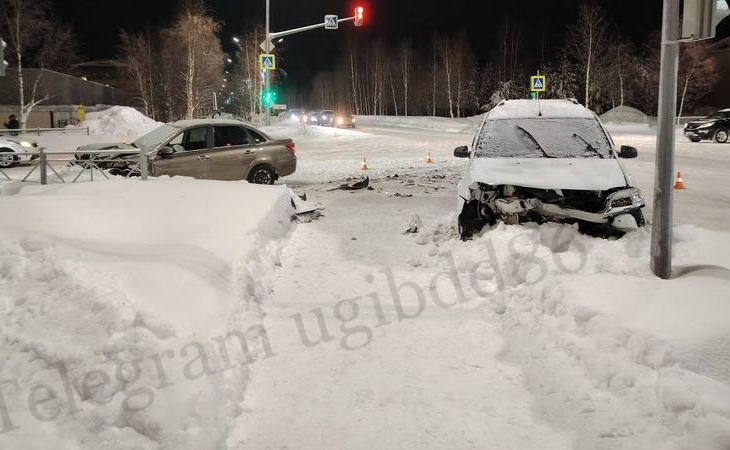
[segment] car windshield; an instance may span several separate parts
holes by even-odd
[[[487,120],[474,147],[474,157],[555,158],[600,158],[610,156],[611,145],[606,135],[595,120],[587,118],[555,119],[533,118],[511,119]]]
[[[168,124],[164,124],[134,141],[133,145],[141,149],[149,151],[154,150],[155,148],[180,131],[180,129]]]

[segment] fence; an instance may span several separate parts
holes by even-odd
[[[60,133],[65,134],[71,132],[82,132],[90,135],[90,127],[81,128],[75,127],[70,128],[36,128],[14,129],[0,129],[0,136],[7,135],[30,134],[36,134],[40,136],[41,133]]]
[[[36,151],[31,151],[21,154],[2,154],[6,156],[12,156],[21,160],[29,160],[32,166],[22,179],[16,181],[27,182],[37,169],[39,173],[39,183],[43,185],[48,184],[48,169],[61,183],[67,183],[66,179],[54,168],[53,163],[62,164],[67,167],[77,167],[82,168],[70,182],[76,183],[84,173],[88,173],[93,182],[95,171],[109,180],[109,175],[104,171],[115,163],[124,162],[129,170],[126,176],[139,175],[143,180],[147,178],[148,165],[140,149],[108,150],[101,150],[50,152],[42,148]],[[15,180],[7,172],[0,168],[0,176],[11,182]],[[132,155],[138,155],[137,160],[133,163]],[[74,177],[73,172],[66,177]],[[119,154],[125,154],[123,159]]]

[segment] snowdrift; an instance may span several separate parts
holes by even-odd
[[[177,449],[222,448],[232,418],[237,416],[248,378],[248,364],[257,357],[259,313],[258,303],[268,295],[267,283],[278,260],[280,243],[290,228],[292,210],[290,192],[287,188],[250,185],[244,182],[216,182],[174,178],[143,181],[131,180],[27,187],[16,195],[0,197],[0,350],[0,380],[10,380],[2,387],[10,421],[0,423],[0,448]],[[250,331],[242,345],[233,336]],[[29,398],[39,399],[39,408],[29,407]]]
[[[536,412],[548,420],[575,433],[574,448],[629,449],[648,448],[725,450],[730,442],[730,305],[730,235],[685,226],[675,229],[675,268],[678,276],[666,282],[651,275],[648,262],[650,234],[646,229],[614,242],[582,236],[569,226],[547,224],[542,226],[499,226],[470,243],[439,239],[438,229],[420,238],[424,244],[437,247],[428,252],[453,256],[460,272],[467,273],[479,267],[479,287],[471,295],[481,301],[482,309],[491,321],[500,324],[505,338],[504,357],[524,370],[527,386],[536,397]]]
[[[648,124],[648,117],[642,112],[635,108],[623,105],[613,108],[600,116],[601,121],[605,123],[621,123],[644,124]]]
[[[125,136],[131,140],[135,139],[158,127],[160,123],[149,118],[134,108],[121,106],[114,106],[106,110],[99,112],[92,112],[87,114],[86,120],[78,126],[89,127],[91,135],[102,135]]]

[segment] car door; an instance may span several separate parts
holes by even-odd
[[[210,162],[210,154],[209,141],[210,127],[206,126],[201,126],[188,129],[181,133],[171,140],[168,146],[174,150],[173,154],[166,157],[159,157],[153,161],[153,172],[155,176],[167,175],[172,176],[187,176],[199,179],[205,179],[208,177]]]
[[[244,179],[249,167],[256,157],[257,148],[256,144],[247,132],[245,127],[238,125],[218,125],[213,127],[214,139],[213,147],[209,153],[210,158],[209,175],[209,179],[224,180],[240,180]]]

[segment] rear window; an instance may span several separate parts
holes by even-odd
[[[528,118],[520,119],[487,120],[482,128],[474,147],[474,157],[491,157],[538,158],[542,157],[573,158],[609,157],[611,146],[609,140],[598,123],[592,119],[556,119]]]
[[[246,145],[250,143],[249,136],[244,128],[239,126],[217,126],[215,129],[215,147],[226,147],[242,145]]]

